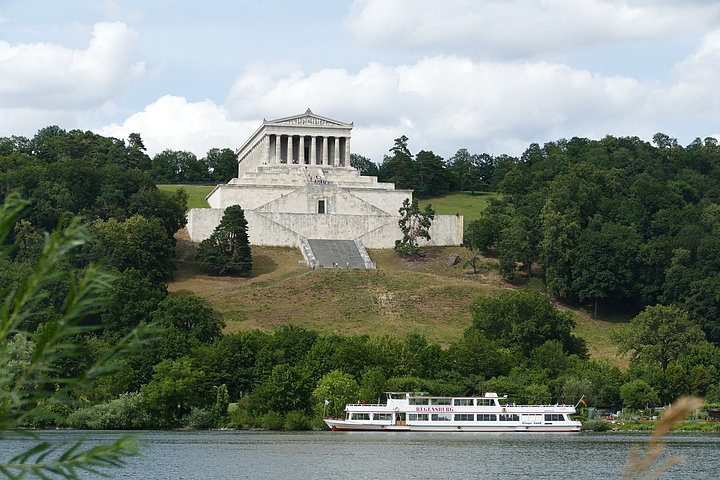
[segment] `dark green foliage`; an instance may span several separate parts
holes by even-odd
[[[473,324],[468,331],[478,331],[508,348],[517,348],[526,355],[549,340],[557,340],[567,354],[588,355],[584,343],[572,335],[575,322],[570,313],[557,310],[553,305],[549,297],[541,293],[529,290],[504,291],[499,297],[479,297],[472,306]]]
[[[488,216],[501,226],[497,243],[502,273],[509,279],[519,273],[530,274],[532,265],[538,266],[548,288],[553,295],[572,302],[590,302],[594,313],[605,303],[634,313],[639,308],[657,303],[675,304],[687,310],[692,320],[701,326],[711,341],[720,341],[720,281],[716,279],[718,268],[718,204],[720,200],[720,151],[716,141],[696,140],[684,148],[667,135],[657,134],[654,146],[635,137],[620,138],[610,137],[595,141],[577,138],[529,146],[521,158],[503,163],[504,173],[498,189],[504,195],[488,209]]]
[[[672,362],[677,361],[681,354],[695,345],[699,345],[705,340],[705,336],[698,326],[691,321],[686,312],[675,306],[656,305],[647,308],[633,319],[628,327],[615,336],[622,353],[632,351],[632,360],[641,363],[659,366],[664,372]]]
[[[198,248],[197,257],[204,268],[222,275],[247,274],[252,270],[252,258],[247,231],[247,222],[242,209],[238,204],[226,208],[221,221],[209,238],[201,242]]]
[[[238,160],[237,155],[232,149],[226,148],[221,149],[217,148],[213,148],[207,152],[204,162],[210,170],[210,179],[215,182],[220,183],[227,183],[238,174]]]
[[[359,171],[361,175],[366,176],[379,176],[379,171],[378,166],[368,158],[357,154],[351,153],[350,160],[350,165]]]

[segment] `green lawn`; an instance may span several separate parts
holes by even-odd
[[[482,212],[487,206],[490,199],[495,197],[497,194],[493,192],[476,192],[474,196],[469,192],[454,192],[445,196],[432,198],[418,201],[422,209],[427,203],[431,203],[434,209],[437,214],[448,214],[453,215],[458,213],[464,216],[464,224],[468,225],[471,221],[479,218]]]
[[[186,191],[188,195],[188,209],[193,208],[210,208],[205,198],[212,190],[215,187],[211,185],[157,185],[159,189],[172,192],[178,189],[181,189]]]

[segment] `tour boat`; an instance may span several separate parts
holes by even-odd
[[[388,392],[386,404],[370,404],[362,403],[345,405],[345,419],[331,418],[323,418],[327,425],[334,431],[405,431],[464,432],[580,432],[581,422],[572,419],[571,415],[577,413],[574,405],[517,405],[507,402],[507,396],[500,397],[495,393],[489,392],[480,397],[442,397],[404,392]]]

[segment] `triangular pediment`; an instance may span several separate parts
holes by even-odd
[[[264,125],[301,126],[335,127],[347,128],[350,128],[354,125],[323,117],[314,113],[309,108],[305,113],[273,120],[265,120]]]

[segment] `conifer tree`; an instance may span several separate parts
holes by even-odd
[[[247,222],[245,218],[243,209],[238,205],[227,207],[220,223],[208,239],[201,242],[198,248],[197,258],[201,261],[202,267],[222,275],[245,274],[252,270],[252,260],[247,231]]]

